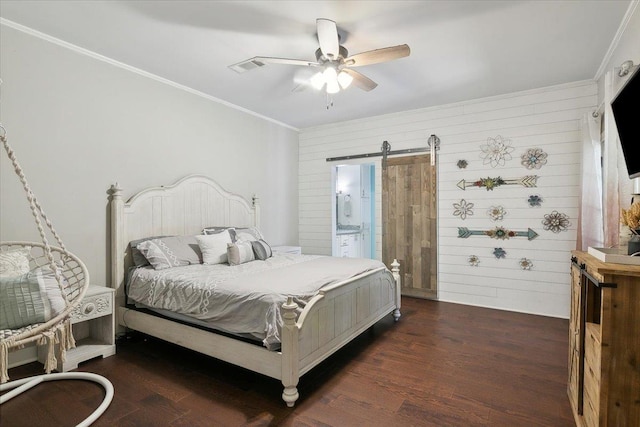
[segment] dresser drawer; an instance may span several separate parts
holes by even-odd
[[[80,322],[112,314],[112,294],[108,292],[103,294],[87,296],[84,297],[82,303],[71,312],[71,319],[72,323]]]

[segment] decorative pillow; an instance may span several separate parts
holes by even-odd
[[[256,259],[261,260],[265,260],[272,256],[272,251],[271,247],[267,243],[267,242],[262,239],[254,241],[250,242],[252,246]]]
[[[203,256],[203,260],[204,264],[220,264],[228,261],[227,252],[227,245],[232,242],[230,233],[226,232],[220,232],[222,233],[207,235],[202,235],[196,236],[197,241]]]
[[[4,252],[0,252],[0,277],[13,277],[23,275],[30,271],[29,264],[29,258],[30,250],[27,248],[22,248]]]
[[[235,227],[223,226],[214,226],[210,227],[207,227],[202,230],[202,234],[207,235],[214,234],[218,234],[227,230],[233,230],[234,228]]]
[[[174,236],[148,240],[138,244],[137,248],[153,267],[157,270],[202,263],[202,256],[196,236]]]
[[[253,241],[264,240],[264,237],[258,228],[254,227],[249,227],[247,228],[235,228],[235,235],[236,241]]]
[[[130,244],[131,253],[135,267],[142,267],[150,265],[150,264],[146,257],[137,249],[137,245],[144,242],[149,240],[163,238],[172,236],[152,236],[154,237],[149,237],[135,240],[131,241]]]
[[[228,261],[229,265],[237,265],[245,263],[251,261],[255,260],[254,252],[252,246],[251,242],[239,242],[235,243],[227,243],[227,253]]]
[[[57,281],[53,272],[49,269],[38,268],[20,276],[0,277],[0,329],[18,329],[28,325],[45,322],[56,316],[66,308],[66,304],[62,295]]]
[[[207,227],[203,229],[203,234],[207,235],[210,234],[216,234],[221,232],[227,230],[231,236],[232,242],[234,243],[241,240],[244,241],[252,241],[261,239],[265,238],[257,227],[238,227],[216,226],[211,227]]]

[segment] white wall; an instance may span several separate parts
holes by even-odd
[[[439,216],[439,300],[568,318],[570,250],[575,249],[579,186],[580,132],[579,119],[585,112],[594,110],[597,100],[597,85],[591,81],[570,84],[431,108],[411,111],[305,129],[300,134],[299,192],[300,242],[305,253],[331,254],[331,164],[324,161],[328,157],[379,152],[383,141],[388,140],[394,150],[426,146],[430,134],[437,134],[441,140],[438,181]],[[485,213],[491,205],[503,205],[508,213],[501,225],[516,230],[534,229],[540,236],[532,241],[522,238],[501,241],[479,236],[463,239],[457,238],[457,228],[490,229],[496,226]],[[475,180],[485,176],[512,178],[533,174],[540,176],[537,188],[503,187],[490,191],[475,188],[460,190],[455,184],[462,179]],[[505,166],[493,169],[480,160],[480,146],[497,134],[510,139],[515,150]],[[572,224],[568,231],[557,234],[543,230],[542,217],[554,210],[567,214]],[[520,165],[520,155],[529,148],[542,148],[549,155],[547,165],[533,172]],[[453,204],[462,198],[475,204],[474,215],[463,221],[453,215]],[[376,218],[377,255],[379,259],[381,246],[380,195],[378,191]],[[530,208],[526,200],[530,194],[539,194],[545,200],[540,208]],[[529,258],[535,264],[531,271],[522,271],[517,262],[523,257]],[[503,247],[507,253],[507,259],[497,260],[492,253],[494,247]],[[470,254],[478,255],[482,261],[478,267],[471,267],[466,260]],[[469,161],[467,169],[460,169],[455,165],[460,158]],[[381,188],[379,159],[376,168],[376,187]]]
[[[253,193],[259,195],[262,208],[262,230],[271,244],[296,244],[298,240],[297,184],[298,132],[291,129],[97,59],[3,25],[0,29],[1,51],[0,77],[4,80],[0,90],[1,122],[7,128],[9,139],[22,165],[33,190],[68,247],[87,264],[93,284],[108,285],[109,273],[107,207],[107,188],[117,180],[126,198],[147,186],[170,184],[187,174],[200,173],[214,178],[226,189],[250,199]],[[4,154],[0,162],[0,240],[40,240],[20,185],[7,158]]]

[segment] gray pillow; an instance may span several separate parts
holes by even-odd
[[[252,246],[256,259],[261,260],[265,260],[272,256],[272,250],[265,240],[259,239],[261,240],[252,241],[250,242]]]
[[[137,245],[137,248],[153,267],[157,270],[202,263],[202,255],[195,236],[172,236],[147,240]]]
[[[150,264],[146,257],[137,249],[137,245],[146,241],[160,238],[169,237],[171,236],[155,236],[151,237],[143,238],[135,240],[130,242],[131,253],[135,267],[142,267],[150,265]]]
[[[255,260],[253,248],[251,242],[240,242],[236,243],[231,243],[227,244],[227,253],[228,261],[229,265],[237,265],[245,263],[251,261]]]
[[[241,227],[219,226],[211,226],[203,229],[203,234],[208,235],[212,234],[216,234],[226,230],[228,231],[231,237],[233,243],[234,243],[240,240],[243,241],[253,241],[263,239],[265,238],[257,227]]]
[[[236,240],[241,241],[251,241],[264,240],[264,237],[260,231],[257,227],[248,227],[244,228],[235,228],[235,234]]]
[[[7,277],[0,277],[0,329],[18,329],[28,325],[46,322],[56,316],[67,307],[54,274],[50,269],[37,268],[21,276]]]

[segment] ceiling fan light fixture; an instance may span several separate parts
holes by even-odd
[[[337,82],[337,73],[336,69],[330,66],[327,66],[323,72],[323,76],[326,82],[329,83],[330,81],[334,81]]]
[[[340,91],[340,87],[338,82],[337,79],[335,80],[327,81],[327,84],[326,89],[327,93],[332,94],[338,93]]]
[[[317,90],[321,90],[325,84],[325,80],[324,76],[322,72],[318,72],[311,77],[310,82],[313,87]]]
[[[342,89],[347,89],[352,82],[353,81],[353,77],[345,71],[342,71],[338,74],[337,79],[339,84]]]

